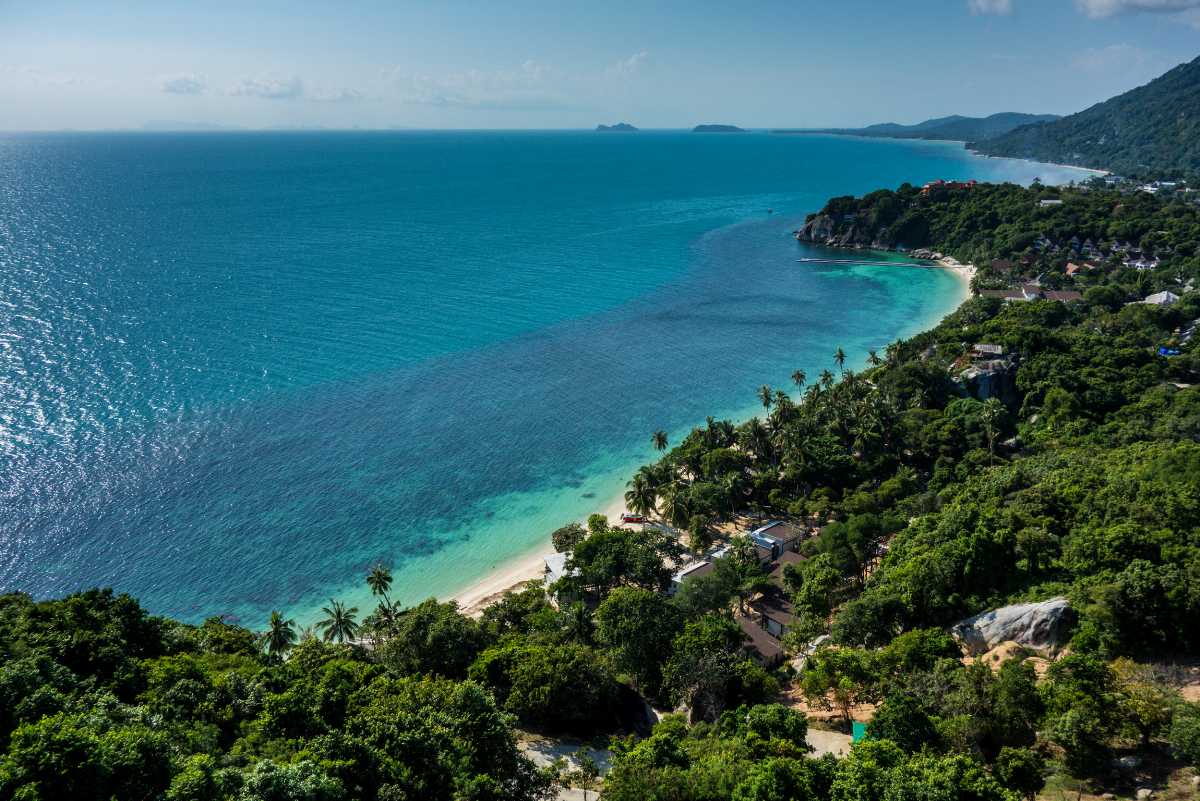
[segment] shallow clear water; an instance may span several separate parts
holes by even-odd
[[[401,600],[450,595],[509,558],[537,547],[549,530],[607,504],[636,465],[652,457],[648,435],[658,427],[679,434],[709,415],[747,415],[762,382],[785,386],[794,368],[818,374],[839,345],[854,357],[933,322],[957,304],[961,286],[945,271],[907,267],[812,268],[788,233],[828,197],[930,178],[1065,181],[1073,172],[1029,163],[973,158],[956,145],[770,134],[404,133],[140,135],[136,134],[0,136],[0,589],[55,595],[99,583],[135,594],[152,610],[194,620],[221,613],[256,627],[272,607],[305,618],[326,596],[361,597],[361,575],[376,560],[393,565]]]

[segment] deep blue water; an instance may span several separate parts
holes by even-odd
[[[855,357],[928,325],[954,307],[962,288],[946,271],[906,267],[815,268],[795,262],[802,250],[788,234],[829,196],[936,178],[1064,181],[1070,170],[970,156],[957,145],[770,134],[407,133],[14,135],[0,137],[0,589],[55,595],[99,583],[135,594],[152,610],[192,620],[224,613],[254,627],[275,607],[303,618],[330,593],[359,599],[362,572],[377,560],[393,565],[401,599],[450,595],[504,560],[538,546],[551,528],[606,505],[636,465],[650,458],[649,434],[659,427],[678,435],[710,414],[745,416],[763,382],[785,386],[793,369],[819,373],[839,345]]]

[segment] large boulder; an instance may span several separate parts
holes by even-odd
[[[1059,597],[1040,602],[1014,605],[985,612],[962,621],[952,627],[951,632],[963,645],[971,656],[983,654],[1000,644],[1009,641],[1042,652],[1055,652],[1064,644],[1073,620],[1073,613],[1067,599]]]

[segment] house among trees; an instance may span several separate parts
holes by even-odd
[[[768,550],[770,554],[770,560],[777,560],[783,553],[797,551],[800,543],[804,537],[805,532],[784,522],[772,521],[761,527],[750,532],[748,537],[757,546]]]
[[[796,610],[787,590],[784,579],[785,566],[798,564],[806,560],[794,551],[784,551],[770,566],[765,590],[760,596],[749,603],[747,614],[738,616],[738,622],[749,641],[747,650],[756,661],[768,667],[774,666],[782,662],[785,656],[782,640],[797,620]]]
[[[1166,290],[1150,295],[1140,301],[1136,301],[1129,305],[1133,305],[1140,304],[1164,307],[1172,305],[1180,300],[1180,296],[1168,290]]]
[[[1047,300],[1062,302],[1078,301],[1082,299],[1082,292],[1066,290],[1046,290],[1034,283],[1027,283],[1015,289],[995,290],[981,290],[978,294],[982,297],[1000,298],[1006,302],[1020,301]]]

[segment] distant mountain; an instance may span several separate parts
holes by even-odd
[[[1050,122],[1060,118],[1055,115],[1041,115],[1005,112],[981,118],[968,117],[957,115],[932,119],[913,125],[890,123],[875,124],[864,128],[850,129],[784,130],[775,133],[831,133],[870,137],[967,141],[991,138],[1005,134],[1021,126],[1043,122]]]
[[[1150,83],[1052,123],[1028,125],[996,137],[980,137],[967,146],[983,154],[1034,159],[1109,170],[1128,175],[1200,174],[1200,57],[1191,62],[1178,66]]]
[[[707,133],[722,133],[745,132],[743,129],[733,125],[715,124],[703,124],[695,126],[692,132]]]
[[[605,132],[633,132],[638,131],[638,128],[630,124],[624,122],[620,122],[613,125],[607,125],[601,124],[597,126],[596,131]]]

